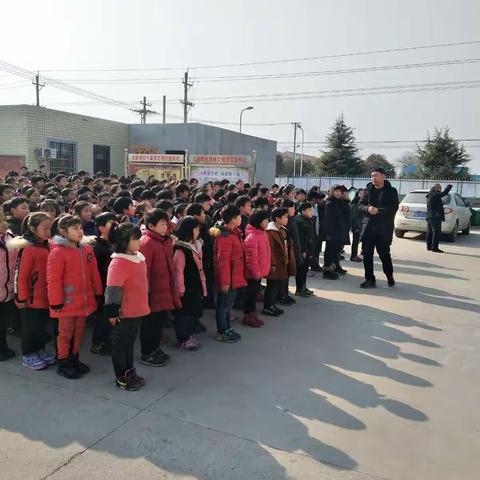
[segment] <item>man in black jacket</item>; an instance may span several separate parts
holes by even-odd
[[[361,241],[363,242],[365,278],[365,282],[361,284],[361,288],[376,288],[376,281],[374,273],[373,256],[375,247],[382,262],[383,270],[387,278],[389,287],[394,287],[393,267],[390,252],[390,246],[393,237],[394,223],[394,218],[399,205],[397,190],[385,179],[385,171],[381,168],[376,168],[371,173],[372,182],[368,184],[363,196],[359,203],[359,209],[365,214],[362,223]]]
[[[441,232],[441,225],[442,221],[445,221],[444,207],[442,199],[444,197],[450,192],[452,186],[450,183],[442,192],[440,184],[435,184],[427,195],[427,214],[426,219],[428,224],[426,237],[427,249],[437,253],[443,253],[443,251],[439,249],[439,243]]]

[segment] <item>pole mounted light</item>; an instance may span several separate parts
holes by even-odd
[[[242,120],[243,112],[249,110],[253,110],[254,108],[253,106],[249,106],[241,110],[240,114],[239,131],[241,134],[242,130]]]

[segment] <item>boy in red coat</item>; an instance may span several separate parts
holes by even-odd
[[[231,204],[224,207],[221,212],[223,223],[211,229],[211,234],[215,237],[214,248],[214,265],[216,282],[218,290],[216,315],[217,331],[216,340],[228,343],[236,343],[242,338],[231,326],[230,316],[235,301],[237,289],[247,286],[245,275],[245,258],[243,244],[239,227],[241,223],[240,209],[236,206]]]
[[[79,361],[79,351],[85,328],[86,317],[92,314],[97,308],[96,297],[102,297],[102,286],[93,249],[90,245],[82,243],[83,235],[82,222],[80,218],[65,214],[59,221],[58,228],[60,235],[56,235],[53,240],[53,248],[48,258],[47,265],[47,288],[51,317],[58,318],[59,326],[57,345],[59,363],[57,373],[70,379],[76,379],[81,374],[89,372],[89,367]],[[70,356],[70,345],[73,337],[73,354]]]
[[[146,230],[140,241],[140,252],[144,255],[146,263],[149,288],[149,303],[151,314],[143,318],[140,333],[141,348],[142,354],[141,363],[156,367],[164,366],[169,359],[169,355],[162,351],[160,347],[162,332],[162,325],[169,320],[169,312],[181,306],[180,298],[175,288],[175,266],[173,262],[173,240],[168,234],[169,226],[169,215],[161,209],[155,209],[146,216]]]

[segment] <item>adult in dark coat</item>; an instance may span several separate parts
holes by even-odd
[[[359,202],[363,195],[365,189],[358,189],[350,205],[351,213],[351,222],[352,240],[351,255],[350,260],[356,262],[362,262],[363,260],[358,254],[358,248],[360,241],[360,236],[362,225],[363,212],[359,208]]]
[[[427,195],[427,214],[426,218],[427,222],[427,232],[426,236],[427,250],[439,253],[443,253],[443,251],[439,249],[439,242],[441,234],[441,223],[445,221],[444,206],[442,198],[449,194],[452,187],[450,183],[442,192],[440,184],[435,184]]]
[[[363,242],[365,281],[361,284],[361,288],[371,288],[376,286],[376,281],[374,273],[373,256],[375,248],[382,262],[383,270],[387,278],[389,287],[395,286],[390,248],[393,236],[394,226],[394,219],[399,203],[397,190],[385,178],[385,172],[381,167],[371,171],[371,182],[367,186],[365,194],[359,202],[359,208],[365,216],[362,220],[361,242]]]

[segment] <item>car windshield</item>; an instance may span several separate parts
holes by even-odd
[[[406,195],[402,201],[402,203],[426,204],[427,203],[426,192],[411,192]],[[450,203],[450,195],[445,195],[447,196],[442,197],[443,204],[446,205]]]

